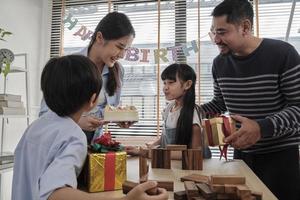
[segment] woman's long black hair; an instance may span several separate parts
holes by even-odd
[[[122,38],[122,37],[131,35],[135,38],[135,31],[129,19],[125,14],[117,12],[111,12],[106,15],[98,24],[95,30],[88,47],[88,52],[90,52],[90,50],[96,39],[97,33],[97,32],[101,32],[104,39],[108,41],[109,40],[116,40]],[[119,75],[120,72],[118,63],[116,62],[113,67],[109,67],[109,71],[108,80],[106,86],[106,91],[109,96],[115,95],[114,94],[119,86],[120,88]]]
[[[176,63],[169,66],[162,72],[161,77],[162,81],[167,79],[175,81],[179,79],[178,81],[183,82],[190,80],[192,81],[192,86],[188,89],[183,97],[183,105],[177,122],[176,133],[176,144],[182,144],[190,146],[192,136],[193,118],[195,103],[195,91],[196,75],[193,69],[189,65],[185,64],[176,64]]]

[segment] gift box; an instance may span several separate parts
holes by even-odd
[[[95,192],[115,190],[122,189],[122,185],[126,178],[126,152],[109,152],[107,153],[89,153],[87,159],[87,188],[89,192]]]
[[[224,145],[223,138],[228,136],[234,132],[235,132],[236,128],[235,121],[230,117],[224,116],[220,116],[222,117],[217,117],[209,119],[205,119],[204,121],[205,125],[205,130],[207,137],[207,141],[210,147],[211,146],[217,146]]]
[[[116,190],[122,189],[122,184],[127,178],[126,167],[127,155],[125,151],[121,151],[124,149],[117,141],[112,140],[110,133],[104,133],[100,138],[96,139],[89,149],[85,165],[82,173],[81,182],[83,182],[83,188],[89,192],[96,192]]]

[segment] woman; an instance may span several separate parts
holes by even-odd
[[[85,114],[80,118],[79,125],[85,132],[89,143],[98,136],[102,134],[102,127],[105,122],[102,120],[104,107],[107,105],[118,106],[120,102],[121,86],[122,88],[124,74],[124,70],[122,66],[118,61],[121,58],[123,58],[128,47],[130,47],[135,36],[135,31],[129,19],[125,14],[116,12],[109,13],[100,21],[95,30],[88,47],[83,49],[79,54],[89,57],[96,65],[102,73],[103,86],[98,99],[98,104],[96,108],[90,112]],[[48,110],[48,108],[42,99],[41,108],[39,115],[41,115]],[[118,124],[122,127],[128,127],[132,124],[130,122]]]

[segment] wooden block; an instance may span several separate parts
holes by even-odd
[[[156,153],[157,163],[156,164],[156,168],[163,168],[163,160],[164,162],[163,157],[163,150],[161,148],[157,148]]]
[[[211,125],[212,133],[213,143],[216,145],[224,145],[225,143],[223,141],[224,136],[222,124],[213,124]]]
[[[211,184],[210,186],[212,191],[216,193],[225,193],[225,189],[224,185],[218,184]]]
[[[193,165],[192,170],[202,170],[203,168],[203,158],[202,149],[192,149],[193,157]]]
[[[193,181],[197,183],[209,183],[210,179],[209,176],[198,174],[190,174],[190,175],[182,177],[179,179],[183,182],[184,181]]]
[[[183,150],[182,153],[182,169],[187,170],[188,168],[189,163],[188,158],[188,150]]]
[[[187,198],[186,191],[177,191],[179,192],[174,192],[174,200],[187,200]]]
[[[149,149],[147,148],[148,149],[141,147],[139,147],[139,156],[141,156],[145,158],[149,158]]]
[[[187,149],[182,151],[182,169],[189,170],[202,170],[203,166],[203,161],[202,150],[200,149]]]
[[[184,185],[186,192],[188,200],[190,200],[194,197],[199,197],[200,195],[198,189],[193,181],[186,181],[185,180]]]
[[[218,194],[216,195],[216,199],[221,200],[233,200],[240,199],[235,195],[237,194],[228,194],[222,193],[224,194]]]
[[[256,197],[251,195],[241,198],[241,200],[256,200]]]
[[[126,180],[122,185],[123,194],[126,194],[136,186],[139,184],[131,181]]]
[[[166,148],[168,150],[175,151],[179,151],[186,150],[187,149],[187,145],[167,145]]]
[[[256,191],[251,191],[251,195],[255,197],[256,199],[257,200],[262,200],[263,194],[262,192]]]
[[[152,168],[156,168],[157,162],[157,149],[151,149],[151,166]]]
[[[236,185],[228,184],[224,184],[225,189],[225,193],[228,194],[236,194],[237,193],[237,189]]]
[[[204,183],[197,183],[196,185],[198,189],[202,196],[206,199],[215,199],[216,197],[216,193],[214,193],[208,185]]]
[[[188,170],[192,170],[193,168],[193,150],[192,149],[188,149],[188,168],[187,166]]]
[[[126,180],[122,185],[123,194],[126,194],[131,191],[134,187],[136,187],[139,183],[134,182]],[[154,188],[149,189],[145,192],[149,195],[157,195],[158,193],[158,187],[154,187]]]
[[[171,167],[171,151],[166,149],[161,150],[163,151],[163,168],[166,169],[170,169]]]
[[[152,158],[151,159],[151,167],[154,168],[160,168],[160,164],[161,160],[160,162],[162,156],[160,154],[161,150],[160,152],[160,149],[156,148],[155,149],[151,149]]]
[[[145,176],[140,177],[139,181],[140,183],[145,182],[148,180],[148,174],[143,175]]]
[[[192,170],[193,168],[193,151],[192,149],[189,149],[182,151],[182,169],[187,170]]]
[[[157,181],[158,185],[157,183],[157,187],[164,188],[168,191],[174,191],[174,182],[172,181]]]
[[[155,149],[151,149],[152,158],[151,159],[151,167],[154,168],[159,168],[170,169],[171,167],[171,152],[168,150],[161,148],[157,148]]]
[[[192,200],[207,200],[203,197],[199,196],[200,197],[192,197]]]
[[[251,192],[249,188],[245,185],[239,185],[235,186],[237,187],[237,196],[242,199],[245,198],[249,198],[251,196]]]
[[[147,158],[143,157],[144,156],[139,156],[139,177],[141,178],[148,174],[148,171],[149,167],[147,163]]]
[[[168,191],[174,191],[174,182],[172,181],[161,181],[153,180],[151,181],[156,181],[157,183],[157,187],[166,189]],[[146,182],[142,180],[140,183]]]
[[[245,177],[232,175],[211,175],[211,183],[214,184],[229,184],[242,185],[246,183],[246,181]]]

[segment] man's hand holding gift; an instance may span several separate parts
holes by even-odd
[[[241,128],[236,131],[224,139],[224,142],[229,144],[235,148],[238,149],[244,149],[248,148],[256,143],[261,137],[261,133],[260,128],[257,122],[248,118],[240,116],[241,115],[232,115],[231,117],[235,120],[241,123]]]

